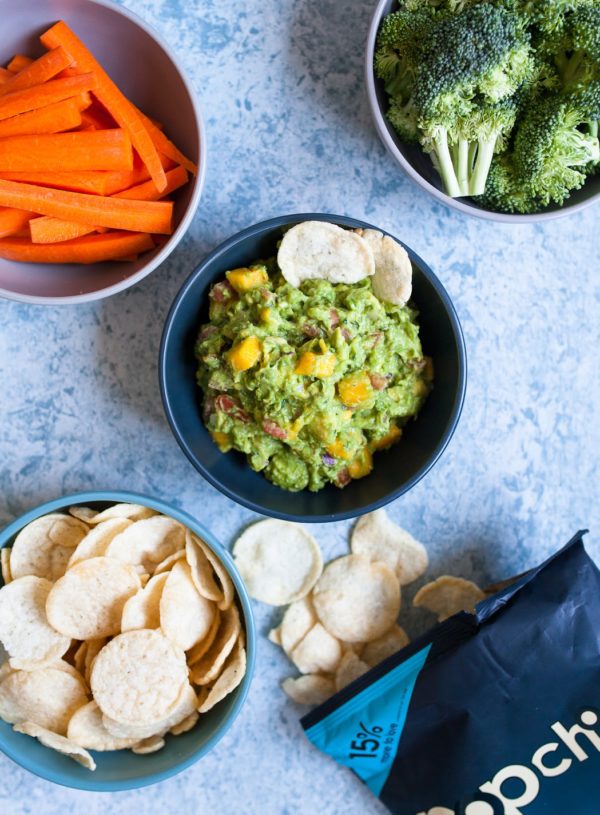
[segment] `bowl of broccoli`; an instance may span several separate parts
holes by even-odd
[[[366,81],[371,108],[377,130],[386,147],[409,176],[436,198],[463,212],[498,221],[519,222],[553,218],[577,211],[600,199],[600,0],[380,0],[373,16],[366,49]]]

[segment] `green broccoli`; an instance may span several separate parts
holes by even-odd
[[[553,55],[564,85],[569,87],[583,85],[600,76],[600,6],[582,5],[566,17],[557,49]]]
[[[506,153],[495,156],[489,172],[484,194],[477,197],[477,202],[485,208],[510,213],[533,213],[541,209],[541,205],[536,199],[528,184],[523,182],[515,168],[511,154]]]
[[[430,153],[448,194],[453,197],[482,194],[493,155],[514,125],[517,109],[509,100],[531,74],[533,66],[528,35],[518,16],[484,2],[467,8],[459,14],[442,20],[431,32],[422,50],[413,93],[414,104],[419,112],[418,122],[423,146]]]

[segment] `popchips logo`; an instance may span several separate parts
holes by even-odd
[[[589,759],[592,746],[600,754],[600,736],[594,728],[598,725],[599,715],[592,710],[585,710],[580,717],[580,723],[573,725],[568,731],[560,722],[556,722],[550,727],[559,740],[548,742],[535,751],[531,759],[531,766],[519,765],[510,765],[502,769],[489,781],[481,785],[478,789],[489,799],[496,801],[496,806],[484,800],[474,800],[465,807],[464,813],[438,806],[416,815],[500,815],[527,815],[524,809],[538,798],[543,780],[553,778],[565,774],[573,765],[574,761],[583,762]],[[518,793],[513,793],[515,786],[519,787]],[[510,792],[506,789],[510,784]],[[498,805],[504,807],[500,811]]]

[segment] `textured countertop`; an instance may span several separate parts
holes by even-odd
[[[198,516],[228,546],[252,516],[206,485],[180,452],[164,419],[157,385],[157,356],[162,325],[172,299],[196,263],[218,243],[249,224],[286,212],[323,211],[363,218],[397,234],[430,263],[452,296],[465,332],[469,362],[468,392],[462,419],[452,443],[433,471],[389,509],[393,517],[430,547],[432,577],[446,571],[489,582],[525,570],[558,548],[580,527],[591,527],[588,548],[600,560],[597,478],[598,448],[598,288],[600,207],[541,226],[502,226],[462,216],[433,201],[402,175],[383,148],[371,124],[362,78],[362,51],[374,1],[299,0],[130,0],[125,4],[155,26],[176,50],[200,95],[208,131],[208,171],[204,195],[191,230],[167,263],[131,291],[87,306],[44,308],[0,301],[0,525],[45,500],[81,489],[124,488],[162,497]],[[279,682],[294,671],[276,647],[260,636],[256,676],[246,705],[231,731],[210,755],[181,775],[149,789],[105,796],[62,789],[35,778],[0,755],[0,811],[5,815],[101,815],[194,815],[379,813],[385,811],[356,779],[312,748],[304,738],[298,720],[301,710],[280,693]],[[314,528],[327,557],[346,550],[349,523]],[[255,606],[260,634],[278,619],[277,610]],[[407,613],[405,623],[413,634],[430,621]],[[406,606],[417,587],[408,588],[404,602]]]

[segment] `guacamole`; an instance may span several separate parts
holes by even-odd
[[[353,284],[331,283],[322,279],[305,280],[298,289],[283,280],[275,259],[230,272],[210,290],[209,322],[201,327],[194,351],[199,362],[196,380],[203,392],[204,421],[220,451],[238,450],[247,455],[250,466],[278,486],[291,491],[319,490],[329,482],[341,488],[372,471],[374,452],[386,449],[401,438],[403,425],[417,415],[431,387],[433,375],[431,362],[422,352],[415,308],[380,301],[373,293],[370,277]]]

